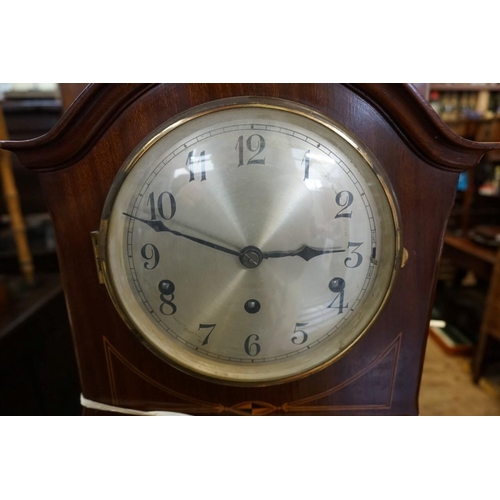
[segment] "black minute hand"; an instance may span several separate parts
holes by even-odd
[[[168,232],[176,236],[179,236],[209,247],[229,254],[234,255],[239,257],[241,253],[216,244],[211,242],[206,241],[189,235],[184,234],[178,231],[173,230],[167,227],[162,221],[158,220],[149,220],[140,218],[126,213],[122,213],[126,216],[144,223],[151,227],[154,231],[159,232]]]
[[[262,254],[264,259],[273,258],[278,258],[292,256],[298,256],[307,261],[308,261],[317,256],[330,253],[344,252],[345,249],[338,247],[327,249],[321,249],[310,247],[306,245],[297,250],[293,251],[280,251],[266,252]]]

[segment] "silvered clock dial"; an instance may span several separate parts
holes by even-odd
[[[376,159],[347,131],[311,109],[281,100],[254,98],[241,98],[214,102],[192,110],[159,128],[134,151],[118,174],[104,208],[99,247],[107,287],[124,320],[151,350],[182,370],[223,383],[264,385],[295,379],[319,370],[339,357],[365,333],[387,299],[400,259],[401,249],[397,210],[390,188]]]

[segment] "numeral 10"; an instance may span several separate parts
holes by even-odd
[[[176,204],[174,196],[169,192],[166,191],[161,193],[158,197],[156,203],[155,193],[153,192],[148,196],[147,206],[149,206],[151,211],[151,220],[157,220],[157,210],[160,217],[166,220],[172,219],[175,214],[176,210]],[[165,195],[167,195],[167,202],[170,206],[169,213],[165,214]]]

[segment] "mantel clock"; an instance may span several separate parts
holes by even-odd
[[[429,314],[444,231],[460,171],[475,165],[485,151],[498,145],[468,142],[452,134],[411,85],[267,84],[90,85],[50,134],[30,142],[4,142],[1,146],[17,153],[26,166],[38,171],[56,231],[61,268],[80,369],[85,414],[160,412],[199,414],[415,414]]]

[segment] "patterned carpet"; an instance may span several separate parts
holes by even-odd
[[[428,340],[419,399],[421,416],[461,416],[500,415],[500,395],[498,381],[491,377],[483,378],[478,386],[473,384],[470,371],[470,358],[458,356],[452,356],[444,352],[432,337]]]

